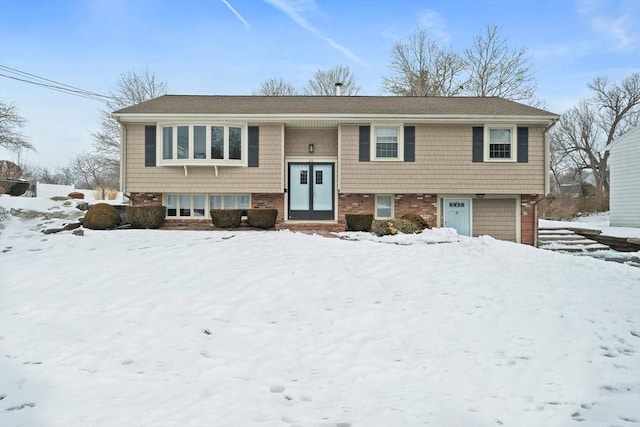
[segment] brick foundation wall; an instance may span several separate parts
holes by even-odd
[[[339,194],[338,199],[338,224],[346,225],[345,214],[375,214],[375,194],[351,194],[345,193],[343,194]]]
[[[162,206],[162,193],[130,193],[129,197],[131,201],[133,206]]]
[[[521,244],[534,245],[537,232],[537,222],[535,204],[538,199],[538,195],[521,195]]]
[[[285,216],[284,207],[284,194],[280,193],[251,193],[251,208],[275,208],[279,211],[276,219],[276,223],[280,223],[284,221]]]
[[[435,227],[437,223],[437,195],[425,194],[395,194],[394,211],[395,218],[401,218],[404,214],[413,212],[420,214],[427,222],[430,227]]]
[[[407,213],[414,212],[423,216],[430,226],[435,226],[437,222],[437,196],[428,194],[396,194],[394,197],[394,215],[396,219]],[[339,211],[338,224],[345,224],[345,214],[375,214],[375,194],[351,194],[345,193],[338,196],[338,209]]]

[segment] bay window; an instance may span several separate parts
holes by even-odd
[[[168,125],[161,125],[162,131],[157,133],[158,141],[157,145],[162,152],[160,165],[233,165],[246,166],[247,160],[247,127],[240,125],[210,125],[202,124]]]

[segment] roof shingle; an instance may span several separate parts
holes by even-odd
[[[245,114],[249,115],[290,114],[310,115],[315,114],[372,114],[435,115],[479,115],[553,117],[558,116],[553,113],[498,97],[410,97],[388,96],[248,96],[200,95],[166,95],[114,112],[115,115],[140,114]]]

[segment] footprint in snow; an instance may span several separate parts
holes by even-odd
[[[29,407],[33,408],[35,405],[35,403],[31,402],[27,403],[25,403],[21,405],[18,405],[7,408],[6,411],[21,410],[25,408],[25,407]]]
[[[280,393],[284,392],[285,388],[285,387],[281,385],[276,384],[270,386],[270,391],[273,393]]]

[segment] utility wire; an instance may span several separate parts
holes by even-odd
[[[99,94],[95,92],[88,91],[74,86],[69,85],[29,73],[16,69],[2,65],[0,65],[0,70],[6,73],[0,73],[0,77],[3,77],[35,85],[49,89],[72,95],[103,102],[109,100],[117,99],[116,98]]]

